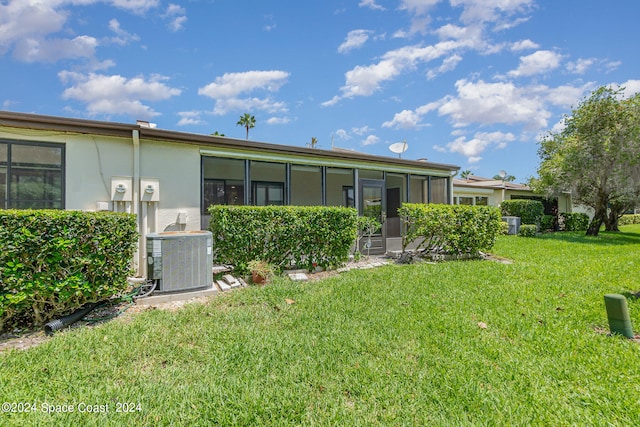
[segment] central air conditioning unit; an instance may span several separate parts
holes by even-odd
[[[521,223],[521,219],[520,217],[510,216],[504,216],[501,220],[507,222],[508,226],[508,234],[510,235],[514,235],[518,234],[520,227]]]
[[[213,287],[213,272],[212,233],[208,231],[187,231],[185,232],[169,232],[151,233],[146,236],[147,258],[148,267],[147,278],[157,281],[156,292],[178,292]]]

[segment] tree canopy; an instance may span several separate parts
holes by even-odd
[[[540,140],[538,153],[541,161],[538,170],[538,178],[532,180],[531,185],[537,190],[556,197],[563,193],[570,194],[574,203],[593,209],[594,215],[586,235],[597,235],[602,224],[610,231],[618,231],[618,219],[624,212],[640,202],[640,93],[625,100],[622,88],[600,87],[578,105],[569,115],[564,117],[564,128],[558,132],[550,132]]]

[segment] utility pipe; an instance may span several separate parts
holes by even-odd
[[[135,129],[132,132],[133,154],[133,171],[132,194],[132,212],[137,218],[137,230],[139,236],[137,254],[136,253],[137,262],[136,271],[138,275],[144,274],[145,250],[145,240],[144,231],[142,228],[140,215],[138,215],[139,211],[139,201],[140,171],[140,137],[139,130]]]

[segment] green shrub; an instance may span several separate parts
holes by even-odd
[[[214,262],[233,264],[239,273],[246,273],[248,262],[255,259],[263,260],[275,266],[279,270],[289,266],[304,266],[311,271],[316,265],[324,268],[340,266],[347,261],[357,234],[357,212],[354,208],[331,207],[269,206],[264,207],[250,206],[232,206],[216,205],[209,208],[211,216],[210,227],[214,240]]]
[[[89,302],[100,301],[120,292],[127,287],[126,277],[131,274],[131,261],[136,247],[137,237],[135,216],[129,214],[105,212],[100,213],[52,210],[2,210],[0,214],[0,291],[0,329],[16,325],[25,326],[40,325],[80,307]]]
[[[537,233],[537,226],[532,224],[522,224],[519,229],[518,234],[519,236],[524,237],[535,237]]]
[[[589,218],[587,214],[583,213],[578,213],[567,212],[559,214],[559,226],[562,231],[583,231],[587,230],[589,223]]]
[[[494,245],[496,236],[501,228],[500,212],[497,208],[485,206],[447,205],[435,204],[403,204],[398,211],[403,221],[404,226],[403,241],[403,253],[411,243],[417,243],[416,251],[423,254],[476,255],[481,251],[489,250]]]
[[[558,224],[557,216],[553,215],[543,215],[543,216],[540,223],[540,227],[541,231],[555,231]]]
[[[508,235],[509,231],[509,224],[505,221],[501,221],[500,223],[500,227],[499,234],[502,235]]]
[[[521,218],[521,224],[539,224],[544,214],[544,205],[539,200],[520,199],[504,200],[500,206],[502,216],[513,216]]]
[[[625,225],[640,224],[640,214],[627,214],[622,216],[619,220],[619,225]]]

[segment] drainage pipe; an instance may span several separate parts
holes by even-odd
[[[89,303],[77,310],[71,314],[49,322],[44,326],[44,330],[47,335],[52,335],[54,332],[72,324],[86,316],[90,312],[99,306],[103,304],[103,301],[98,303]]]

